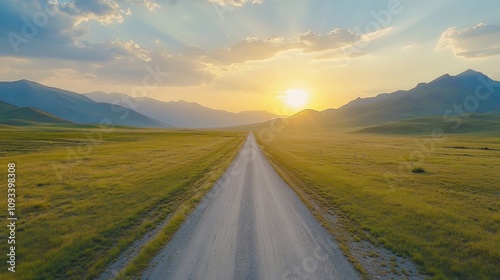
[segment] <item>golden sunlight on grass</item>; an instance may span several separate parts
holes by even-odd
[[[466,135],[457,135],[443,143],[437,143],[434,152],[419,165],[407,170],[398,169],[402,157],[415,151],[415,141],[424,141],[425,136],[400,136],[361,134],[342,134],[319,130],[315,132],[284,132],[276,135],[273,141],[266,144],[260,141],[266,155],[278,166],[287,172],[283,175],[292,181],[306,193],[315,198],[315,203],[324,209],[335,209],[353,223],[346,226],[352,235],[359,239],[375,240],[400,256],[407,256],[422,267],[423,271],[433,275],[432,279],[499,279],[498,257],[500,253],[499,240],[500,216],[498,194],[499,169],[498,152],[500,145],[498,137]],[[449,148],[449,147],[488,147],[489,150]],[[421,167],[424,173],[412,172],[416,167]],[[393,172],[394,176],[387,177],[387,171]]]
[[[18,251],[22,257],[16,277],[8,277],[5,271],[0,272],[0,279],[95,279],[110,262],[133,242],[156,226],[169,215],[176,217],[165,229],[175,231],[195,203],[221,175],[235,156],[246,134],[235,133],[180,131],[116,129],[113,133],[102,134],[96,129],[89,129],[85,132],[97,138],[82,138],[85,134],[78,129],[52,128],[46,132],[39,128],[0,131],[0,161],[5,162],[11,161],[22,167],[22,191],[19,195],[21,222],[18,237],[23,242]],[[151,252],[164,245],[172,233],[164,233],[146,248]],[[67,151],[75,151],[83,147],[91,151],[83,155],[75,154],[70,159]],[[127,272],[137,269],[148,258],[141,256]],[[64,180],[58,180],[54,166],[63,172]],[[0,242],[0,252],[6,252],[9,245],[5,242]],[[8,180],[0,174],[2,181]]]

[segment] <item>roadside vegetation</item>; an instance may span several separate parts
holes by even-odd
[[[398,255],[411,258],[425,273],[436,279],[497,279],[500,275],[500,138],[495,135],[454,135],[447,138],[431,139],[427,136],[404,136],[377,134],[317,132],[289,132],[277,133],[271,142],[258,139],[264,151],[277,168],[285,171],[280,174],[315,201],[304,201],[312,208],[317,205],[324,210],[337,213],[349,235],[356,241],[367,240],[373,243],[382,245]],[[349,245],[346,239],[339,238],[343,249],[349,255]]]
[[[132,243],[168,217],[173,217],[174,224],[180,223],[187,212],[183,207],[196,203],[228,166],[246,137],[243,133],[174,131],[120,128],[108,133],[100,133],[98,127],[34,127],[14,128],[5,126],[0,128],[0,163],[5,169],[0,175],[0,180],[6,181],[7,162],[15,162],[17,170],[17,214],[19,218],[17,233],[17,254],[16,279],[95,279],[109,263]],[[1,231],[0,252],[7,252],[6,227]],[[0,279],[12,279],[9,271],[0,271]],[[165,243],[165,239],[156,242],[158,246]],[[6,214],[4,210],[0,216],[4,221]],[[170,231],[176,228],[169,224]]]

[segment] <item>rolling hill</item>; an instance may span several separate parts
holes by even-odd
[[[0,100],[19,107],[30,107],[41,110],[63,119],[79,124],[100,124],[102,121],[111,122],[116,125],[143,127],[173,127],[165,123],[143,115],[122,106],[96,102],[85,96],[80,94],[55,88],[48,87],[37,83],[25,80],[21,80],[14,82],[0,82]]]
[[[52,115],[43,111],[28,107],[24,107],[20,108],[16,106],[0,101],[0,124],[17,126],[26,125],[53,124],[67,124],[72,123],[61,118]]]
[[[138,112],[145,115],[158,120],[169,123],[177,127],[188,128],[217,128],[235,126],[255,123],[268,121],[280,117],[266,111],[247,111],[236,113],[212,109],[193,102],[180,101],[176,102],[164,102],[149,98],[133,98],[121,93],[115,93],[93,92],[84,94],[95,101],[113,103],[122,100],[133,100],[133,108],[130,104],[128,106]],[[125,105],[131,102],[120,102]]]
[[[386,123],[365,128],[358,131],[364,133],[397,134],[431,134],[436,129],[442,129],[446,134],[461,133],[500,133],[500,112],[494,112],[496,113],[474,114],[468,115],[468,118],[463,118],[461,123],[458,126],[456,122],[444,122],[442,117],[430,117],[413,119],[394,122]]]

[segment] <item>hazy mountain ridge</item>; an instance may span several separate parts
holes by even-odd
[[[375,97],[356,99],[338,109],[325,110],[315,117],[313,122],[309,122],[309,125],[316,126],[320,124],[324,126],[346,126],[363,127],[398,121],[436,116],[442,117],[445,113],[449,116],[459,115],[463,112],[456,108],[456,104],[467,113],[467,106],[476,105],[473,101],[477,101],[477,105],[471,113],[479,114],[500,111],[500,82],[494,81],[484,74],[472,70],[468,70],[456,76],[443,75],[428,83],[420,83],[411,90],[401,90],[390,93],[379,94]],[[485,94],[492,88],[496,90],[484,101],[476,97],[476,90],[481,86],[480,93]],[[292,120],[292,128],[294,124],[293,119],[300,119],[306,112],[299,112]]]
[[[72,123],[61,118],[52,115],[46,112],[32,108],[28,107],[19,107],[0,101],[0,124],[11,125],[23,125],[46,124],[67,124]]]
[[[97,124],[110,121],[115,125],[119,125],[145,127],[172,127],[171,125],[161,122],[128,109],[122,106],[117,106],[106,103],[102,103],[96,102],[86,96],[76,93],[46,86],[33,82],[25,80],[11,82],[0,82],[0,100],[19,107],[32,107],[46,112],[63,119],[80,124]]]
[[[31,107],[40,114],[50,114],[58,118],[81,124],[98,123],[104,119],[109,119],[115,124],[120,125],[144,127],[214,128],[231,127],[244,127],[248,129],[269,126],[271,120],[283,117],[264,111],[249,111],[234,113],[205,107],[197,103],[181,101],[175,102],[164,102],[149,98],[135,98],[119,93],[92,92],[84,95],[55,88],[47,87],[30,81],[23,80],[15,82],[0,82],[0,100],[19,107]],[[468,70],[456,76],[443,75],[428,83],[420,83],[412,89],[380,94],[374,97],[356,99],[337,109],[331,109],[320,112],[312,110],[305,110],[288,118],[286,127],[294,128],[375,127],[384,124],[391,124],[382,128],[386,130],[401,121],[433,117],[433,123],[440,117],[442,122],[450,122],[450,118],[466,113],[487,114],[486,118],[495,118],[498,114],[488,114],[494,112],[500,112],[500,83],[479,72]],[[482,118],[475,118],[476,124]],[[481,97],[476,93],[478,87]],[[443,119],[443,115],[448,117],[447,121]],[[405,126],[405,124],[399,124],[395,127]]]
[[[92,92],[84,95],[94,100],[100,102],[117,103],[133,109],[142,114],[171,124],[177,127],[188,128],[218,128],[227,127],[250,124],[268,121],[280,117],[280,116],[264,111],[245,111],[236,113],[208,108],[194,102],[178,101],[165,102],[150,98],[133,98],[121,93],[116,93]]]

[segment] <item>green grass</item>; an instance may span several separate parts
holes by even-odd
[[[429,136],[401,136],[353,133],[315,132],[288,132],[276,134],[272,142],[259,141],[265,152],[274,163],[285,171],[284,176],[295,182],[297,186],[325,210],[334,209],[341,217],[346,217],[349,234],[381,244],[399,255],[409,257],[435,279],[499,279],[500,273],[500,138],[491,136],[455,135],[430,141]],[[416,167],[424,168],[426,172],[422,174],[415,174],[410,171]],[[467,147],[467,149],[458,149],[450,147]],[[347,244],[341,244],[345,250]]]
[[[0,132],[0,166],[4,166],[4,171],[0,171],[0,180],[6,182],[7,162],[15,162],[17,166],[17,214],[19,218],[17,234],[17,256],[16,279],[93,279],[122,251],[135,240],[140,237],[169,215],[174,215],[188,203],[194,203],[211,185],[227,166],[235,155],[246,135],[238,133],[117,129],[110,133],[101,133],[93,126],[86,128],[3,128]],[[0,272],[0,279],[12,279],[6,268]],[[0,240],[0,252],[7,252],[6,239]],[[5,211],[1,211],[0,219],[5,220]],[[2,236],[7,236],[6,228],[1,230]]]

